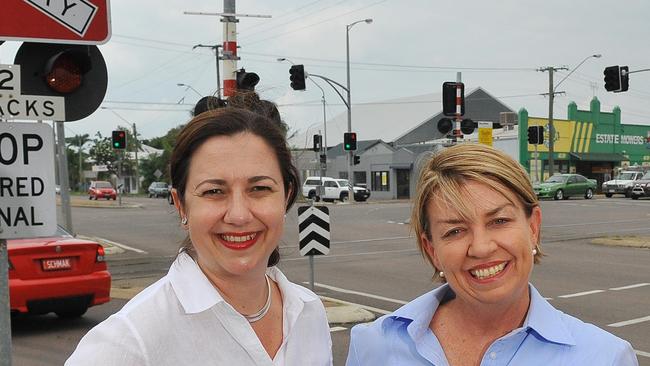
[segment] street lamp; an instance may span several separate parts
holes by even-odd
[[[186,89],[186,91],[191,89],[193,91],[201,98],[203,98],[203,94],[202,96],[195,88],[194,89],[191,85],[182,83],[177,83],[177,86],[181,87],[185,87]]]
[[[553,91],[555,91],[560,84],[565,80],[573,73],[583,64],[589,59],[592,58],[600,58],[603,56],[600,54],[594,54],[584,58],[578,65],[574,68],[559,82],[555,85]]]
[[[325,163],[321,163],[321,175],[320,187],[324,186],[322,180],[326,173],[327,165],[327,140],[326,107],[326,103],[324,89],[310,77],[308,72],[306,77],[320,89],[322,94],[323,116],[323,130],[324,134],[323,143],[322,150],[323,148],[323,154],[325,159]],[[290,59],[283,57],[277,59],[277,61],[280,62],[286,61],[294,65],[294,64]],[[320,193],[322,196],[322,188]]]
[[[350,77],[350,58],[349,35],[350,29],[355,25],[362,22],[369,24],[373,22],[372,18],[367,18],[367,19],[356,21],[350,24],[346,25],[346,59],[347,81],[347,89],[348,119],[348,133],[352,132],[351,121],[351,100]],[[352,176],[353,155],[353,151],[349,150],[348,153],[348,181],[351,183],[349,187],[349,194],[348,198],[352,203],[354,200],[354,192],[353,190],[354,180]]]

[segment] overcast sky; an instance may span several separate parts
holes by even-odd
[[[350,32],[352,100],[356,104],[440,92],[443,81],[454,81],[459,70],[467,91],[480,86],[515,110],[527,108],[530,116],[544,117],[548,116],[548,99],[540,94],[548,91],[548,73],[535,71],[539,67],[552,66],[573,68],[591,54],[602,54],[601,58],[588,60],[556,89],[567,92],[555,98],[555,118],[566,118],[567,103],[575,101],[581,109],[587,109],[594,94],[600,99],[603,111],[610,111],[616,105],[621,106],[623,123],[650,125],[650,72],[630,75],[630,90],[625,93],[609,93],[604,90],[603,69],[611,65],[628,65],[631,71],[650,67],[650,24],[650,2],[643,0],[606,1],[602,0],[544,1],[516,0],[485,1],[381,0],[239,0],[236,13],[272,15],[271,19],[241,18],[238,24],[239,66],[259,74],[261,80],[256,89],[263,97],[276,102],[285,121],[295,130],[304,130],[309,126],[322,122],[321,91],[308,81],[306,92],[295,92],[289,86],[288,63],[275,61],[279,57],[285,57],[298,64],[304,64],[308,72],[324,75],[345,85],[345,24],[371,17],[373,24],[358,23]],[[189,84],[202,95],[214,94],[216,90],[215,57],[210,49],[191,49],[196,44],[218,44],[222,42],[222,25],[216,16],[183,15],[184,11],[222,12],[222,0],[111,0],[112,39],[100,47],[109,69],[109,86],[103,105],[137,126],[139,132],[145,139],[163,135],[167,130],[188,120],[190,110],[199,97],[193,90],[177,86],[181,83]],[[101,109],[85,119],[66,124],[66,135],[101,132],[105,136],[119,124],[126,124],[109,110]],[[328,117],[345,112],[342,102],[332,89],[324,85]],[[0,63],[12,64],[19,42],[6,42],[0,49]],[[431,105],[431,115],[441,111],[441,104]],[[556,72],[555,82],[560,81],[568,72]],[[357,131],[362,141],[364,131]]]

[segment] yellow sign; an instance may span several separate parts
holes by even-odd
[[[480,144],[484,144],[489,146],[493,146],[493,129],[492,122],[486,122],[478,121],[478,140]]]
[[[589,122],[581,122],[566,120],[557,120],[555,118],[553,122],[555,131],[554,142],[554,151],[558,153],[570,153],[568,152],[585,153],[590,152],[590,143],[593,130],[593,123]],[[548,119],[536,118],[529,118],[528,123],[529,126],[544,126],[544,145],[538,145],[538,152],[548,152],[548,142],[550,138],[548,124]],[[528,151],[534,151],[536,146],[528,144]]]

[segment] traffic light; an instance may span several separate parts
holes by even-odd
[[[316,135],[313,135],[313,146],[312,150],[316,152],[320,151],[322,147],[322,136],[318,134],[314,134]]]
[[[305,76],[304,65],[292,65],[289,70],[291,83],[290,85],[292,89],[297,90],[306,90]]]
[[[259,76],[256,73],[248,72],[243,68],[238,70],[236,75],[237,87],[238,90],[245,90],[254,91],[255,87],[260,80]]]
[[[461,116],[465,114],[464,91],[464,84],[455,82],[443,82],[443,114],[446,116],[456,116],[457,92],[457,88],[460,88],[460,94]]]
[[[98,47],[93,45],[56,44],[24,42],[18,50],[13,63],[21,65],[21,94],[64,97],[65,105],[65,121],[74,121],[82,119],[93,113],[100,105],[106,93],[108,76],[107,69],[104,59]]]
[[[610,66],[605,68],[604,73],[605,89],[608,91],[612,91],[617,92],[621,90],[620,69],[618,65],[616,66]]]
[[[451,131],[453,127],[453,123],[451,119],[447,118],[441,118],[438,123],[437,127],[439,132],[445,135],[446,135]]]
[[[543,126],[530,126],[527,131],[528,137],[528,143],[531,144],[535,144],[539,145],[544,143],[544,130]]]
[[[627,91],[629,88],[629,67],[627,66],[621,66],[620,68],[621,92]]]
[[[476,126],[475,122],[470,119],[462,119],[460,129],[462,133],[468,135],[473,133]]]
[[[355,132],[349,132],[344,133],[344,150],[347,151],[355,151],[357,148],[357,136]]]
[[[353,161],[354,165],[356,165],[360,164],[360,156],[356,155],[354,155],[354,159]]]
[[[125,131],[119,130],[114,130],[116,131],[112,131],[112,147],[115,149],[126,149],[127,139],[127,135]]]

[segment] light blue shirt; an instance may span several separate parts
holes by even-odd
[[[634,351],[629,343],[591,324],[585,323],[554,308],[530,285],[531,300],[529,310],[523,326],[494,341],[485,352],[480,365],[490,366],[509,365],[584,365],[595,366],[599,365],[638,366],[638,362]],[[446,284],[417,298],[391,314],[385,315],[371,323],[356,325],[351,332],[350,346],[346,366],[367,365],[422,365],[449,366],[440,343],[428,326],[437,308],[445,296],[454,295]]]

